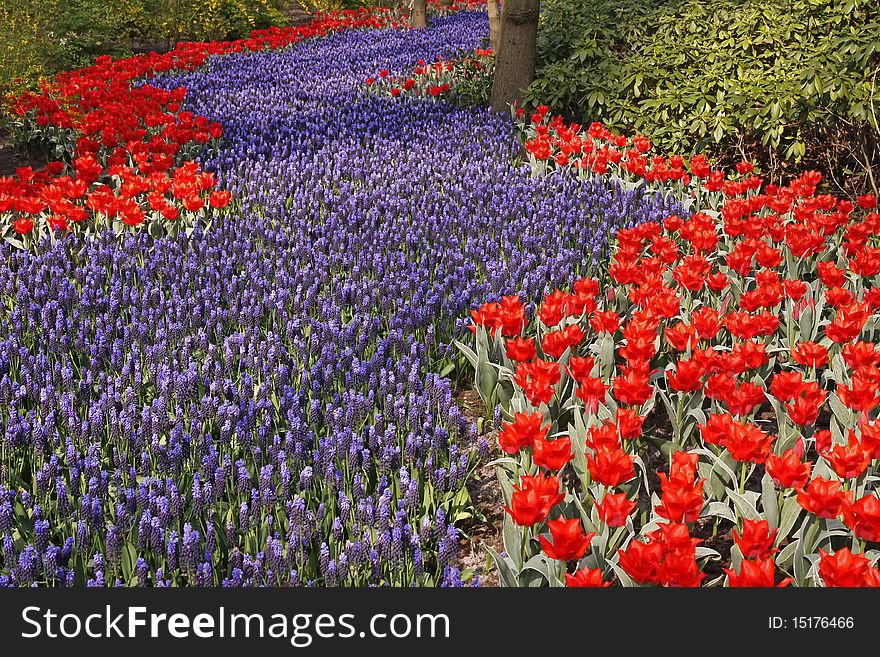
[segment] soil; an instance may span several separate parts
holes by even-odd
[[[12,137],[8,131],[4,127],[0,126],[0,177],[5,176],[14,176],[17,168],[30,166],[36,169],[42,169],[45,165],[45,159],[24,153],[20,152],[14,147]]]
[[[462,528],[464,535],[460,544],[458,559],[459,568],[472,571],[479,579],[480,587],[499,587],[498,577],[487,548],[491,547],[499,553],[504,550],[502,537],[503,517],[503,500],[494,467],[484,464],[478,470],[475,476],[467,486],[475,508],[475,515],[471,522],[465,523]],[[478,393],[472,389],[461,389],[456,393],[455,398],[467,419],[475,423],[479,417],[485,418],[486,408]],[[496,438],[497,431],[491,428],[491,423],[484,420],[484,427],[487,427],[482,435],[488,441],[490,448],[490,460],[501,455]]]
[[[289,17],[288,25],[295,26],[306,24],[313,20],[313,15],[294,0],[290,5],[287,12],[290,18]]]

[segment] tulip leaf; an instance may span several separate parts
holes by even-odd
[[[518,577],[511,567],[507,559],[502,558],[492,547],[487,545],[486,548],[495,563],[499,576],[499,580],[502,586],[507,587],[519,587]]]
[[[721,554],[717,551],[711,548],[703,546],[697,546],[695,549],[695,559],[707,558],[709,560],[718,560],[721,558]]]
[[[756,520],[761,518],[753,502],[751,502],[745,494],[741,494],[733,489],[728,489],[727,494],[736,507],[739,517],[752,520]]]
[[[538,572],[544,577],[551,587],[560,587],[564,586],[564,580],[559,578],[559,573],[561,562],[549,560],[544,554],[537,554],[529,559],[524,566],[522,570],[532,570]]]
[[[635,587],[636,585],[626,572],[614,561],[609,560],[605,563],[614,571],[622,587]]]
[[[850,428],[855,426],[855,424],[852,411],[843,404],[837,394],[829,394],[828,399],[830,408],[835,418],[839,423],[842,428]],[[843,435],[841,431],[840,435]],[[845,441],[840,442],[845,443]]]
[[[698,454],[707,456],[717,467],[713,467],[713,471],[727,475],[727,481],[732,483],[737,481],[737,477],[733,471],[723,459],[714,454],[711,450],[703,448],[693,450],[693,452]]]
[[[504,502],[508,506],[511,502],[513,491],[513,486],[505,468],[501,467],[501,465],[496,465],[495,470],[498,481],[501,489]]]
[[[479,361],[479,358],[475,352],[471,348],[459,341],[455,339],[454,343],[458,348],[465,356],[470,363],[472,367],[476,368]]]
[[[779,513],[778,502],[774,483],[769,474],[765,472],[761,484],[762,489],[761,494],[761,498],[762,510],[771,530],[779,527]]]
[[[740,566],[743,559],[742,553],[738,545],[735,544],[731,546],[731,567],[737,572],[739,572]]]
[[[776,555],[775,562],[779,568],[790,569],[789,567],[792,562],[797,546],[797,542],[791,542]]]
[[[504,550],[509,556],[510,561],[518,568],[522,568],[522,550],[520,529],[509,517],[505,516],[504,520],[504,524],[502,532],[503,536]]]
[[[699,517],[717,517],[725,519],[735,523],[737,522],[737,516],[726,503],[714,501],[716,502],[710,502],[704,506]]]

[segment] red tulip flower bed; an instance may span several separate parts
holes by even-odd
[[[183,229],[191,232],[198,223],[207,223],[230,202],[230,193],[217,190],[214,174],[200,171],[192,159],[222,136],[222,126],[180,109],[186,90],[165,91],[146,84],[133,84],[157,74],[179,71],[192,71],[204,65],[214,55],[283,48],[307,38],[345,29],[398,26],[400,18],[388,8],[368,10],[332,12],[304,26],[255,31],[247,40],[201,43],[182,43],[166,54],[152,53],[115,61],[99,56],[94,66],[59,75],[38,94],[26,94],[13,103],[20,140],[47,152],[52,161],[43,172],[21,169],[16,177],[0,179],[0,237],[16,246],[33,249],[46,235],[53,239],[69,233],[92,233],[109,226],[118,232],[147,229],[153,237]]]
[[[876,348],[880,285],[880,220],[874,196],[860,197],[858,205],[816,192],[822,176],[811,172],[783,187],[763,186],[746,164],[735,177],[714,176],[698,158],[673,178],[691,201],[718,208],[619,231],[603,281],[588,278],[546,295],[532,317],[516,296],[474,310],[475,349],[460,345],[476,369],[475,386],[491,407],[500,402],[505,418],[497,439],[506,456],[495,461],[505,502],[504,554],[493,553],[503,586],[600,586],[617,585],[716,586],[879,586],[880,501],[877,484],[880,473],[880,352]],[[563,153],[563,146],[548,139],[547,146]],[[625,156],[632,163],[649,148]]]
[[[415,97],[445,99],[454,94],[465,85],[479,79],[490,79],[494,70],[495,59],[491,49],[477,49],[473,54],[454,59],[445,59],[439,56],[432,62],[420,60],[408,74],[393,77],[387,69],[380,70],[377,75],[368,77],[364,82],[368,92],[393,97]]]

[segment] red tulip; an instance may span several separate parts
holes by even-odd
[[[31,233],[33,229],[33,222],[31,219],[23,218],[19,218],[13,222],[13,227],[16,233],[23,235]]]
[[[576,571],[574,574],[565,573],[565,582],[567,587],[610,587],[612,582],[604,582],[602,578],[603,574],[601,569],[588,569],[584,568]]]
[[[532,446],[536,441],[544,438],[549,430],[549,426],[542,428],[544,417],[541,413],[515,413],[513,423],[502,423],[502,428],[498,435],[499,444],[502,450],[509,454],[515,454],[521,449]]]
[[[831,465],[837,475],[844,479],[860,477],[872,460],[872,450],[867,450],[851,431],[847,445],[835,444],[828,450],[821,454]]]
[[[699,458],[697,454],[690,454],[683,452],[678,452],[673,455],[673,460],[669,475],[662,473],[658,473],[662,491],[661,502],[654,508],[658,514],[674,523],[693,522],[698,518],[703,505],[703,499],[702,494],[704,481],[696,482],[696,465]]]
[[[643,423],[646,418],[638,414],[635,409],[622,408],[618,408],[616,415],[616,423],[621,438],[625,439],[632,440],[641,435]]]
[[[735,542],[743,556],[747,559],[755,558],[764,559],[768,558],[776,551],[773,547],[777,529],[770,531],[768,520],[758,520],[744,519],[742,536],[734,530],[733,534]]]
[[[533,443],[533,462],[537,465],[552,471],[557,471],[562,469],[572,458],[571,445],[571,439],[567,436],[563,436],[550,440],[546,440],[542,438],[535,439]]]
[[[794,361],[800,364],[810,367],[817,367],[827,365],[828,361],[828,349],[819,344],[811,341],[797,343],[792,349],[791,354]]]
[[[605,311],[603,312],[595,312],[590,321],[591,328],[598,333],[604,332],[614,334],[620,327],[623,319],[616,313],[612,311]]]
[[[869,560],[862,554],[853,554],[847,546],[831,554],[827,553],[820,548],[820,554],[819,573],[826,586],[833,587],[860,587],[865,585],[867,577],[871,568]]]
[[[595,365],[595,360],[591,357],[572,356],[569,360],[568,365],[568,373],[580,384],[589,377]]]
[[[751,423],[732,421],[729,427],[729,432],[721,442],[735,460],[745,462],[763,463],[769,454],[773,443],[776,437],[766,433]]]
[[[231,199],[231,193],[228,191],[215,190],[210,196],[209,201],[212,208],[221,209],[228,205]]]
[[[740,565],[739,574],[732,569],[724,568],[724,572],[728,575],[728,587],[785,587],[794,580],[790,577],[783,580],[775,586],[775,562],[770,558],[760,558],[753,561],[749,560],[743,560]]]
[[[765,462],[765,469],[775,483],[782,488],[801,488],[805,486],[810,477],[812,466],[812,462],[802,462],[800,453],[793,449],[788,449],[780,456],[769,454]]]
[[[625,493],[608,494],[605,495],[601,502],[597,502],[595,506],[599,514],[601,520],[610,527],[620,527],[625,525],[630,514],[637,506],[636,502],[629,501]]]
[[[564,495],[559,492],[559,483],[557,478],[540,473],[534,477],[527,475],[523,476],[519,486],[514,486],[511,503],[505,510],[511,517],[516,524],[523,526],[531,526],[546,519],[554,505],[562,501]]]
[[[842,514],[844,510],[848,508],[850,502],[849,493],[843,490],[841,481],[831,481],[821,477],[817,477],[811,481],[807,487],[798,489],[797,498],[799,504],[807,511],[819,517],[831,519],[836,518]]]
[[[662,562],[664,555],[664,547],[658,542],[645,543],[633,540],[625,550],[618,550],[618,565],[638,584],[658,584]]]
[[[614,379],[613,388],[615,398],[622,403],[634,406],[640,406],[646,403],[653,393],[653,389],[649,382],[649,377],[633,371],[628,371],[622,376],[618,376]]]
[[[550,520],[547,524],[553,540],[552,544],[543,534],[538,537],[544,551],[550,558],[561,561],[577,560],[583,557],[595,533],[591,532],[585,535],[580,520],[576,518],[569,519],[562,518],[554,520]]]
[[[599,449],[595,455],[587,457],[589,471],[593,480],[607,486],[617,486],[635,477],[634,458],[619,448],[611,449]]]
[[[506,356],[512,361],[524,362],[532,360],[536,357],[536,348],[534,338],[529,338],[517,337],[514,339],[508,339],[506,342]]]
[[[851,508],[853,521],[850,523],[858,537],[865,540],[875,542],[880,541],[880,500],[875,494],[868,494],[856,501]]]

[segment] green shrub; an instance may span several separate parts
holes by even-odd
[[[778,169],[783,160],[826,164],[842,172],[877,162],[876,79],[880,65],[880,3],[868,0],[545,0],[539,37],[539,71],[527,97],[534,103],[545,102],[556,110],[584,121],[599,119],[615,129],[642,131],[665,150],[685,154],[700,150],[757,156]]]
[[[10,3],[0,1],[0,99],[37,86],[41,80],[57,72],[90,65],[99,54],[121,57],[130,55],[135,46],[141,50],[168,47],[178,40],[232,39],[246,37],[252,30],[287,23],[292,0],[15,0]]]
[[[0,111],[9,96],[19,93],[36,85],[50,73],[46,58],[45,35],[50,27],[49,14],[44,11],[44,7],[53,7],[59,0],[45,0],[41,3],[34,0],[21,0],[13,4],[0,3]]]

